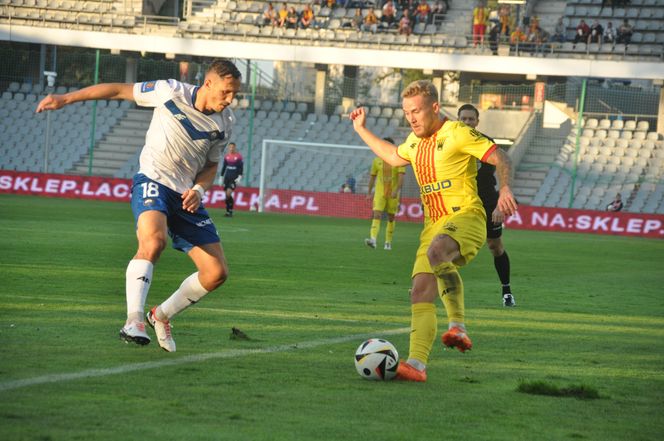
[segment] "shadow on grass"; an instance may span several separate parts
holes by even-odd
[[[551,383],[543,381],[520,381],[516,391],[518,392],[536,395],[543,395],[559,397],[570,397],[587,400],[592,399],[599,399],[600,395],[596,389],[590,386],[584,385],[571,385],[567,387],[559,387]]]

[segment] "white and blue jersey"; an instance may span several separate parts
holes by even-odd
[[[219,163],[224,148],[230,139],[232,125],[235,119],[229,107],[219,113],[205,114],[197,110],[194,105],[199,88],[173,80],[160,80],[134,84],[133,92],[136,103],[141,106],[154,107],[153,116],[140,157],[140,168],[133,181],[131,205],[136,221],[143,212],[154,210],[164,213],[167,218],[168,232],[172,239],[174,248],[187,252],[194,246],[220,242],[214,225],[202,203],[194,214],[182,209],[182,193],[192,188],[195,179],[207,162]]]
[[[154,107],[153,117],[145,139],[145,144],[140,156],[140,173],[157,182],[181,194],[194,185],[194,179],[208,161],[219,163],[224,148],[231,136],[232,125],[235,120],[232,110],[228,107],[221,112],[208,115],[197,110],[194,105],[199,87],[179,82],[171,79],[136,83],[133,89],[134,99],[139,106]]]

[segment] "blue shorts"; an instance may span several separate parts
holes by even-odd
[[[206,244],[220,242],[216,229],[207,212],[201,204],[194,214],[183,210],[181,194],[139,173],[134,176],[132,185],[131,202],[132,211],[137,222],[141,213],[152,210],[160,211],[166,215],[167,219],[168,233],[172,240],[175,249],[188,253],[193,247]]]

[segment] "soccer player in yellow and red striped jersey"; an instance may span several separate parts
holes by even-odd
[[[395,216],[398,210],[400,192],[403,182],[405,171],[405,167],[393,167],[377,156],[372,163],[368,188],[367,198],[372,197],[373,190],[373,216],[370,231],[370,237],[365,240],[365,244],[371,248],[376,248],[376,242],[380,229],[381,219],[384,212],[387,214],[387,220],[384,250],[392,250],[392,242],[395,225]],[[390,138],[383,138],[389,142],[395,142]]]
[[[498,207],[506,216],[516,212],[517,205],[510,188],[511,168],[509,157],[484,135],[460,122],[453,122],[441,117],[437,90],[430,81],[414,81],[402,93],[404,113],[412,131],[404,143],[397,147],[377,136],[366,127],[366,109],[356,108],[350,115],[355,130],[374,153],[393,166],[412,165],[420,190],[425,218],[412,274],[411,303],[411,330],[408,360],[400,362],[397,378],[412,381],[426,381],[426,366],[437,332],[436,295],[441,297],[448,316],[448,330],[441,336],[444,346],[455,347],[463,352],[472,348],[472,342],[466,333],[463,284],[457,269],[472,260],[486,240],[486,215],[476,190],[477,159],[496,166],[500,185]]]

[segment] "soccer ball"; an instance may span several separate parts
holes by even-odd
[[[361,344],[356,351],[355,356],[355,367],[360,376],[369,380],[392,380],[396,375],[399,361],[397,349],[389,342],[383,339],[369,339]]]

